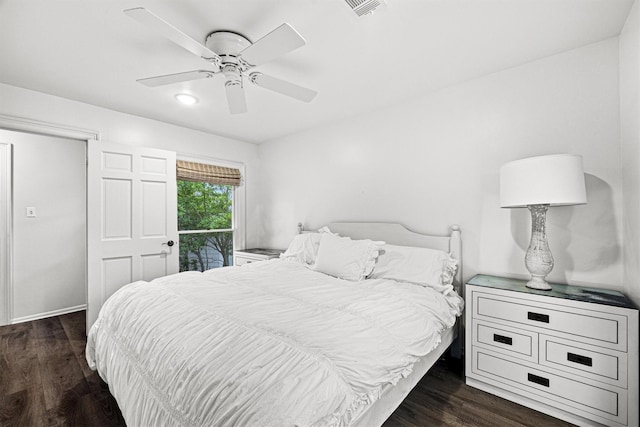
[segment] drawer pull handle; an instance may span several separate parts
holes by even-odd
[[[549,387],[549,379],[539,376],[529,373],[528,374],[528,381],[547,387]]]
[[[511,337],[504,336],[502,335],[495,334],[493,335],[493,339],[496,343],[497,342],[508,345],[512,345],[512,341],[513,341]]]
[[[567,360],[576,363],[591,367],[593,362],[591,357],[584,356],[568,352],[567,355]]]
[[[532,312],[528,312],[527,318],[530,320],[546,323],[549,323],[549,315]]]

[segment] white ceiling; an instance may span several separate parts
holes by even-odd
[[[258,143],[403,101],[422,93],[618,35],[634,0],[390,0],[373,14],[359,19],[342,0],[139,0],[135,1],[63,0],[0,0],[0,82],[249,142]],[[143,86],[136,79],[209,67],[203,60],[164,39],[158,38],[121,11],[140,6],[147,8],[201,43],[210,32],[223,29],[240,33],[254,41],[286,21],[306,39],[307,45],[255,69],[318,91],[318,95],[309,105],[247,83],[245,87],[249,112],[241,115],[229,115],[222,80],[215,78],[154,88]],[[174,94],[189,91],[201,100],[190,108],[175,101]]]

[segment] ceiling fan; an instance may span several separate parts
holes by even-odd
[[[253,43],[240,34],[228,31],[216,31],[208,35],[204,46],[145,8],[140,7],[126,10],[123,12],[155,32],[213,65],[213,70],[202,69],[140,79],[139,83],[152,87],[213,77],[217,74],[222,74],[225,78],[225,88],[229,109],[232,114],[245,113],[247,109],[243,83],[247,80],[256,85],[304,102],[309,102],[317,95],[316,91],[258,72],[248,72],[254,67],[267,62],[304,45],[305,41],[292,26],[285,23]]]

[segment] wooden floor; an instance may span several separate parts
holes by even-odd
[[[43,426],[126,426],[116,403],[109,392],[107,386],[87,365],[84,354],[85,342],[85,312],[78,312],[47,319],[0,327],[0,426],[32,427]],[[456,369],[443,362],[435,366],[416,387],[404,402],[385,423],[384,427],[413,426],[568,426],[568,424],[467,386]]]

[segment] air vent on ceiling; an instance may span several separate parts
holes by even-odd
[[[384,4],[384,0],[344,0],[348,5],[354,12],[357,16],[361,17],[368,14],[372,13],[377,7]]]

